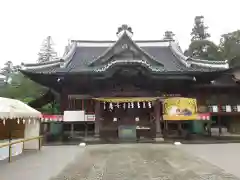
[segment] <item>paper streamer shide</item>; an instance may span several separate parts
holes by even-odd
[[[163,110],[164,116],[163,114],[163,119],[166,120],[195,120],[199,119],[199,115],[197,113],[197,103],[196,99],[190,98],[168,98],[164,100],[163,105],[164,109]]]
[[[120,98],[102,97],[104,98],[93,98],[96,100],[102,102],[118,103],[134,102],[149,102],[154,101],[158,98],[156,97],[130,97],[124,98],[118,97]]]

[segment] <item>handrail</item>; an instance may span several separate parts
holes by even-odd
[[[30,138],[18,140],[15,141],[10,143],[5,143],[1,145],[0,144],[0,148],[5,147],[11,145],[17,144],[23,142],[25,142],[37,139],[43,138],[43,136],[38,136],[36,137]]]
[[[27,142],[29,141],[38,139],[39,141],[39,150],[41,149],[42,141],[43,136],[36,136],[38,137],[27,138],[19,140],[14,141],[9,143],[5,143],[0,145],[0,148],[7,147],[9,147],[9,155],[8,162],[11,162],[12,155],[11,150],[12,149],[11,146],[15,144]]]

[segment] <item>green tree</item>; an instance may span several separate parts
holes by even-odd
[[[222,60],[224,59],[221,52],[219,51],[219,47],[215,44],[212,42],[208,40],[198,40],[191,42],[188,49],[185,53],[186,56],[188,56],[201,59],[214,60]]]
[[[210,35],[207,31],[208,27],[206,25],[205,27],[204,20],[204,16],[196,16],[194,20],[194,26],[191,33],[192,38],[191,41],[201,40],[205,40],[210,37]]]
[[[6,76],[6,79],[7,83],[10,83],[11,79],[11,74],[13,73],[14,69],[13,70],[13,65],[12,61],[8,61],[4,63],[4,66],[2,70],[1,69],[2,74]]]
[[[43,41],[42,46],[39,53],[38,54],[39,56],[37,62],[41,63],[42,62],[46,62],[54,60],[58,59],[57,58],[57,54],[53,47],[54,44],[52,40],[51,36],[49,36]]]
[[[8,84],[0,88],[0,94],[2,97],[13,98],[21,100],[23,100],[27,98],[36,98],[40,96],[47,91],[46,90],[46,89],[38,84],[37,84],[29,79],[24,77],[25,76],[20,73],[15,73],[11,75],[12,77],[12,83],[10,84]]]
[[[0,87],[0,96],[3,97],[18,99],[27,104],[33,101],[42,96],[49,90],[25,77],[23,74],[19,73],[14,73],[11,75],[12,79],[12,83],[6,85],[2,87]],[[53,113],[58,115],[60,111],[60,107],[59,103],[53,102],[55,103],[49,103],[37,109],[43,113],[51,114]]]
[[[60,114],[60,107],[59,103],[49,103],[45,105],[40,109],[38,110],[41,111],[42,113],[51,114]]]
[[[236,65],[240,65],[240,30],[238,30],[225,34],[223,34],[221,38],[219,47],[223,57],[225,60],[229,60],[230,61],[230,65],[234,66]]]
[[[202,16],[196,16],[194,20],[194,26],[191,33],[191,43],[189,46],[188,50],[187,50],[183,53],[187,56],[188,56],[200,59],[215,60],[222,60],[223,58],[220,51],[219,52],[219,47],[212,42],[207,39],[211,36],[210,35],[207,31],[208,27],[204,25],[204,17]]]

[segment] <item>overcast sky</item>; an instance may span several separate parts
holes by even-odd
[[[186,49],[190,41],[190,33],[193,26],[195,16],[202,15],[205,17],[205,22],[209,27],[209,31],[212,35],[211,39],[215,42],[218,43],[221,34],[235,30],[240,28],[239,10],[240,4],[240,0],[203,0],[199,1],[193,0],[0,0],[0,21],[1,25],[0,32],[0,66],[5,61],[10,60],[17,64],[24,62],[36,62],[38,52],[43,39],[48,35],[52,36],[53,40],[56,45],[55,48],[59,55],[62,55],[64,47],[67,43],[68,39],[95,40],[113,40],[117,39],[116,34],[117,28],[122,24],[127,24],[132,27],[134,34],[133,39],[162,39],[165,30],[172,30],[176,35],[182,49]]]

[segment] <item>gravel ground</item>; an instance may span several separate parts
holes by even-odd
[[[60,174],[50,180],[239,180],[238,178],[207,162],[173,145],[140,144],[121,144],[117,145],[97,145],[87,146],[84,153],[76,157],[73,162],[66,167]]]
[[[181,149],[188,153],[190,153],[211,163],[225,170],[230,173],[234,174],[240,178],[240,170],[239,172],[240,166],[239,168],[240,162],[240,145],[239,143],[235,143],[233,144],[213,144],[205,145],[201,144],[193,145],[185,145],[179,146],[177,147]]]

